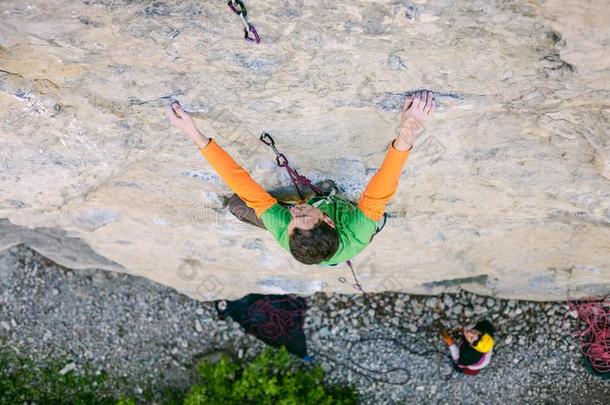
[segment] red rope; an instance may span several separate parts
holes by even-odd
[[[365,295],[367,295],[369,294],[365,292],[361,284],[360,284],[355,271],[351,262],[351,260],[347,260],[346,262],[350,269],[354,279],[355,283],[353,286],[355,289],[361,292]]]
[[[248,318],[246,322],[250,331],[256,335],[269,339],[274,340],[285,338],[287,343],[291,340],[290,331],[295,328],[301,328],[302,325],[305,308],[293,299],[279,299],[271,300],[267,297],[257,301],[248,309]],[[277,308],[273,304],[288,303],[295,309],[290,310]]]
[[[582,353],[590,363],[595,370],[601,373],[605,373],[610,372],[610,295],[600,300],[595,300],[591,299],[578,301],[568,301],[568,307],[570,312],[576,311],[577,317],[575,328],[573,335],[579,339],[580,348]]]

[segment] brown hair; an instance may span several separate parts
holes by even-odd
[[[295,228],[289,236],[289,245],[290,251],[294,258],[298,261],[305,264],[317,264],[332,257],[336,252],[339,246],[339,236],[337,230],[321,219],[312,229],[306,230]]]

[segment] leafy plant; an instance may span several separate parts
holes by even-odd
[[[166,387],[161,392],[157,386],[156,401],[167,405],[180,404],[188,405],[269,404],[291,405],[310,404],[320,405],[333,404],[357,404],[357,393],[353,388],[336,385],[327,386],[323,383],[324,373],[320,366],[312,367],[295,361],[286,350],[267,349],[249,363],[236,363],[225,356],[215,364],[201,363],[196,367],[202,382],[194,386],[186,393],[181,389]],[[32,403],[41,404],[73,404],[77,405],[102,404],[133,405],[143,400],[120,396],[122,392],[130,392],[129,381],[123,381],[119,378],[114,381],[104,373],[96,373],[87,366],[62,374],[61,370],[68,360],[61,359],[33,359],[23,354],[19,355],[0,343],[0,405]],[[152,390],[148,399],[144,398],[144,403],[150,403],[153,396]]]
[[[101,404],[116,402],[107,383],[107,374],[95,374],[88,366],[78,373],[72,371],[62,375],[60,371],[66,363],[59,360],[51,361],[45,364],[37,364],[30,358],[23,356],[19,356],[7,348],[0,347],[0,404],[37,403],[88,404],[96,403]]]
[[[325,386],[323,381],[324,373],[320,366],[309,367],[295,363],[285,349],[278,350],[268,349],[252,361],[242,366],[235,363],[225,357],[215,364],[201,363],[198,367],[198,371],[203,380],[201,384],[192,387],[185,401],[185,405],[208,405],[233,403],[248,404],[279,404],[283,405],[310,404],[322,405],[329,404],[357,404],[357,393],[353,388],[334,385],[330,386]]]

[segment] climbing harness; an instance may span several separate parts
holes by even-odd
[[[285,168],[293,183],[301,201],[305,200],[304,195],[298,185],[310,187],[318,195],[328,197],[328,195],[319,187],[313,184],[310,179],[301,175],[294,169],[290,166],[288,160],[284,154],[279,152],[271,135],[266,132],[263,132],[260,137],[260,141],[271,147],[276,156],[277,166]],[[365,295],[369,295],[364,290],[358,279],[351,260],[347,260],[346,263],[350,269],[351,272],[354,279],[353,287]],[[345,283],[347,281],[343,276],[339,278],[340,283]],[[384,217],[384,221],[382,227],[385,226],[385,214]],[[334,196],[334,190],[329,195]],[[377,232],[382,230],[378,228]]]
[[[229,0],[227,4],[230,8],[235,14],[239,15],[244,25],[244,39],[251,42],[258,44],[260,43],[260,37],[255,28],[247,19],[247,11],[244,4],[242,0]],[[250,32],[254,36],[252,37],[250,36]]]

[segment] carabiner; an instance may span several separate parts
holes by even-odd
[[[261,141],[267,145],[270,146],[274,146],[275,144],[273,139],[269,133],[265,132],[263,132],[260,137],[260,141]],[[267,139],[269,140],[266,140]]]
[[[259,44],[260,42],[260,37],[256,30],[254,26],[248,23],[249,29],[249,31],[254,35],[254,39],[250,37],[247,29],[244,30],[245,36],[245,40]]]
[[[241,0],[229,0],[227,4],[235,14],[242,15],[245,17],[247,16],[247,11],[244,4]],[[236,4],[239,6],[241,11],[238,11],[234,4]]]
[[[280,153],[277,153],[276,160],[277,163],[279,167],[285,167],[288,163],[288,161],[284,154]]]

